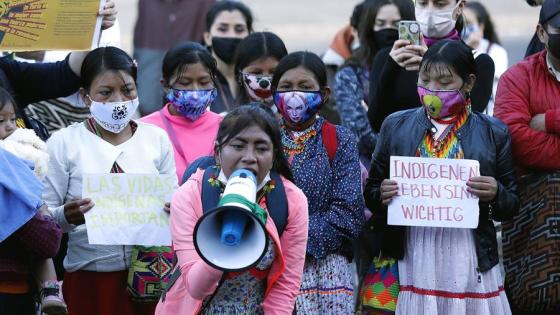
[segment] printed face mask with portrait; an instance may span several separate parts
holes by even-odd
[[[250,99],[254,101],[262,102],[268,105],[272,104],[273,100],[271,88],[272,76],[270,75],[259,75],[242,73],[244,85]]]
[[[121,132],[127,126],[139,105],[139,101],[138,98],[128,101],[103,103],[94,101],[90,99],[91,103],[90,110],[91,114],[96,122],[103,128],[108,131],[116,134]]]
[[[322,106],[323,102],[322,96],[320,91],[315,91],[311,92],[307,91],[283,91],[274,93],[274,103],[283,117],[285,119],[289,122],[296,125],[305,123],[315,116]]]

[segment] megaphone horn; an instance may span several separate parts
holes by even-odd
[[[266,253],[268,245],[265,228],[266,212],[255,203],[256,195],[256,177],[251,171],[240,169],[232,173],[227,183],[221,200],[216,208],[205,213],[198,221],[194,229],[193,239],[196,251],[205,262],[214,268],[228,272],[245,270],[257,264]]]

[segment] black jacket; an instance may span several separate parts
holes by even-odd
[[[497,197],[491,204],[480,202],[479,224],[475,232],[476,251],[478,258],[478,268],[483,272],[488,270],[498,263],[498,255],[496,233],[492,220],[503,221],[510,219],[519,211],[519,201],[516,190],[515,176],[511,154],[511,139],[507,127],[497,119],[478,113],[473,113],[469,118],[464,126],[459,129],[457,134],[463,150],[465,159],[479,160],[481,175],[494,177],[498,183]],[[418,148],[427,131],[433,127],[423,108],[417,108],[395,113],[388,117],[383,123],[374,154],[364,194],[367,207],[373,212],[372,227],[383,254],[399,259],[403,258],[406,244],[405,227],[387,225],[387,207],[382,205],[380,195],[380,185],[383,180],[389,177],[389,164],[390,156],[415,156]]]

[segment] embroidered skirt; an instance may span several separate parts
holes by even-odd
[[[399,270],[400,292],[398,298],[396,313],[410,315],[418,314],[443,315],[510,315],[511,311],[503,286],[503,278],[498,265],[483,273],[479,272],[473,231],[469,229],[435,228],[428,227],[409,227],[407,231],[407,249],[404,259],[399,262]]]
[[[300,291],[296,300],[296,306],[297,314],[354,314],[355,306],[353,295],[353,270],[351,264],[346,257],[340,255],[332,254],[323,259],[317,260],[310,258],[306,260]]]

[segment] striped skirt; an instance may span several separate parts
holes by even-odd
[[[473,230],[463,229],[420,227],[409,227],[407,231],[407,248],[404,259],[399,262],[399,271],[400,291],[397,304],[396,313],[410,315],[420,314],[441,315],[511,315],[508,301],[503,288],[503,278],[498,264],[490,270],[482,273],[478,271],[478,264]]]
[[[355,306],[353,295],[353,276],[351,264],[346,257],[340,255],[332,254],[323,259],[317,260],[308,257],[305,264],[301,287],[296,300],[296,308],[297,314],[354,314]]]

